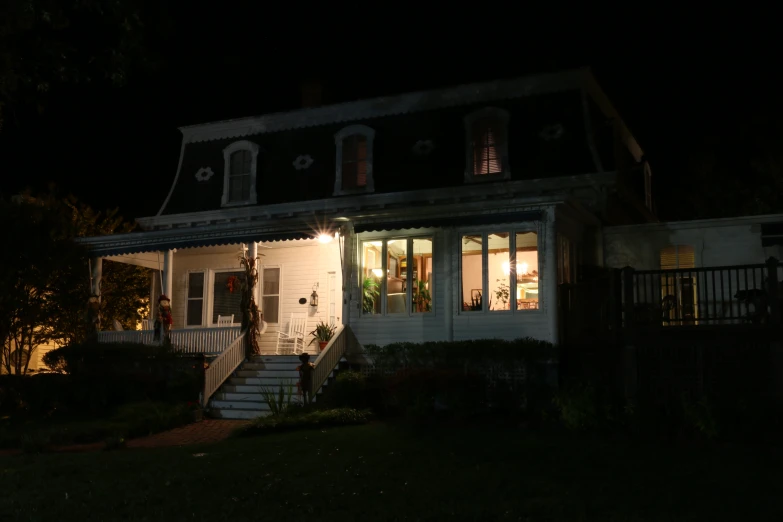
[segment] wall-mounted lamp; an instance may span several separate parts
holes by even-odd
[[[313,291],[310,297],[310,304],[313,308],[318,306],[318,298],[317,289],[319,285],[319,283],[315,283],[313,287]]]

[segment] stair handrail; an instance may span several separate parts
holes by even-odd
[[[314,397],[317,392],[322,386],[344,355],[353,351],[359,344],[351,328],[347,325],[339,325],[335,333],[325,347],[319,354],[314,363],[315,369],[313,373],[312,386],[309,396]]]
[[[247,339],[247,330],[243,330],[240,334],[220,355],[211,362],[204,372],[204,385],[202,397],[202,407],[206,408],[210,398],[244,361],[246,357]]]

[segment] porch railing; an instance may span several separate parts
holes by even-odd
[[[771,258],[763,264],[694,268],[638,271],[631,268],[624,269],[622,277],[623,323],[627,326],[652,325],[765,324],[779,321],[783,266],[777,259]]]
[[[314,362],[315,370],[313,373],[311,395],[313,397],[328,378],[331,373],[345,354],[357,351],[359,344],[353,332],[348,325],[340,325],[329,342],[320,353]]]
[[[239,367],[246,358],[247,348],[247,331],[240,334],[217,358],[213,360],[205,371],[204,376],[204,388],[202,398],[202,406],[206,407],[210,398],[233,372]]]
[[[171,330],[171,342],[175,349],[184,353],[220,353],[240,335],[240,326],[231,327],[202,328]],[[99,332],[98,338],[100,342],[110,343],[123,342],[146,344],[150,345],[158,343],[153,340],[154,330],[130,330],[128,331],[107,331]]]

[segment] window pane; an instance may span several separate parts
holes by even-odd
[[[407,266],[408,262],[407,249],[407,239],[393,239],[387,241],[387,313],[408,313],[406,280],[403,274],[405,270],[402,265]]]
[[[482,236],[479,234],[462,236],[461,241],[462,269],[461,279],[462,301],[462,307],[463,311],[478,311],[482,310],[483,295],[482,280],[483,267],[482,262]]]
[[[203,298],[204,282],[204,272],[193,272],[188,274],[188,298]]]
[[[263,285],[262,294],[267,295],[278,295],[280,292],[280,268],[275,267],[273,268],[263,268]]]
[[[355,161],[364,161],[367,157],[367,144],[366,137],[362,135],[354,136],[355,140]]]
[[[358,180],[358,174],[359,164],[355,162],[344,162],[342,170],[342,185],[344,189],[356,188]]]
[[[367,182],[367,169],[368,165],[366,160],[362,160],[355,164],[356,174],[356,187],[365,187]]]
[[[355,162],[357,158],[357,145],[356,136],[350,136],[343,139],[343,144],[342,157],[344,162]]]
[[[482,120],[474,123],[473,134],[473,141],[474,147],[473,151],[474,171],[474,175],[485,175],[501,173],[502,167],[498,143],[498,136],[501,131],[501,123],[486,120]]]
[[[243,197],[243,181],[246,176],[232,176],[229,180],[229,201],[243,201],[247,199],[247,197]]]
[[[234,315],[234,322],[241,322],[241,297],[240,282],[244,276],[244,273],[240,271],[235,272],[221,272],[215,273],[214,284],[212,323],[216,323],[219,315],[224,316]]]
[[[246,175],[241,177],[241,187],[239,197],[240,200],[245,201],[250,199],[250,176]]]
[[[421,239],[413,239],[412,277],[413,285],[413,312],[430,312],[434,309],[432,299],[434,292],[432,283],[433,263],[433,242],[432,238],[425,238]]]
[[[251,158],[251,151],[241,150],[232,153],[230,160],[230,175],[240,175],[250,172]]]
[[[539,275],[537,235],[535,232],[516,233],[516,236],[517,303],[517,310],[537,309],[539,300]]]
[[[262,296],[262,308],[264,316],[264,321],[271,323],[279,323],[279,304],[280,296]]]
[[[362,289],[362,310],[364,314],[376,314],[380,313],[380,301],[381,283],[383,274],[382,269],[382,241],[362,242],[362,279],[361,283]]]
[[[488,235],[488,280],[489,288],[488,303],[489,309],[493,311],[506,310],[510,310],[511,299],[510,282],[510,234],[506,232],[502,233],[492,233]]]
[[[189,299],[187,302],[187,313],[186,324],[189,326],[202,326],[203,308],[203,299]]]

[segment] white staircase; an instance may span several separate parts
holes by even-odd
[[[231,419],[250,419],[270,415],[270,408],[262,394],[262,388],[266,388],[274,392],[277,397],[281,385],[287,398],[289,384],[292,389],[292,402],[302,400],[297,394],[296,384],[300,378],[296,369],[301,363],[297,356],[262,355],[254,357],[242,364],[211,398],[209,404],[209,415],[214,418]],[[318,396],[323,392],[319,389]]]

